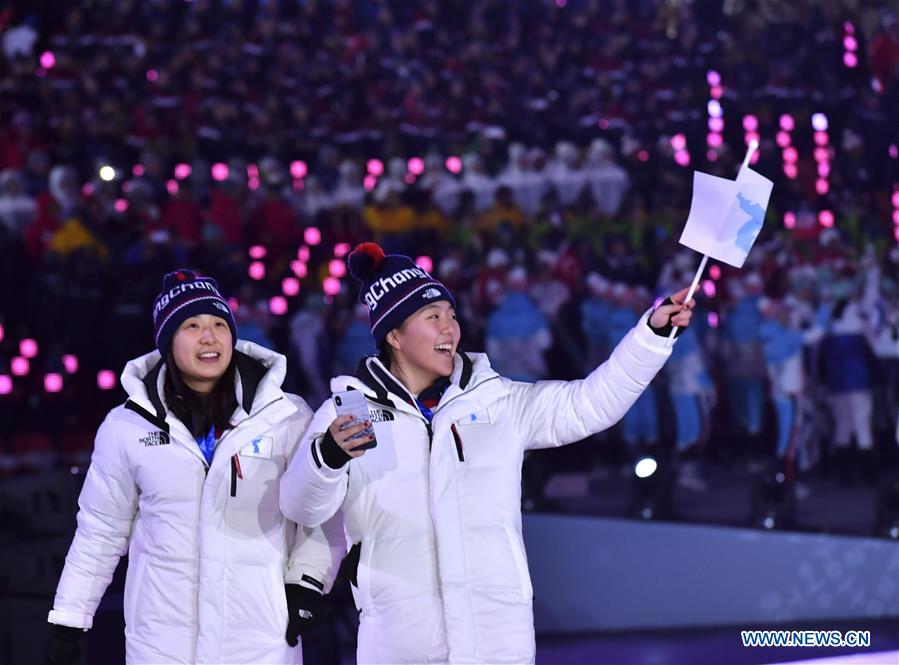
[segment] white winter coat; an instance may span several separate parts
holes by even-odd
[[[282,515],[278,507],[279,480],[312,416],[304,400],[279,389],[286,372],[286,358],[252,343],[239,341],[236,346],[238,407],[231,421],[235,426],[221,437],[209,468],[191,432],[163,405],[164,366],[157,351],[128,362],[121,379],[130,400],[108,413],[97,434],[91,462],[79,500],[78,525],[57,590],[49,622],[88,630],[121,555],[129,552],[124,601],[127,663],[301,663],[301,648],[286,645],[287,606],[284,586],[286,582],[329,589],[344,550],[342,532],[330,547],[322,529],[299,529]]]
[[[281,483],[281,507],[285,514],[300,523],[316,527],[342,509],[348,543],[362,543],[354,593],[361,612],[357,655],[358,663],[532,663],[535,652],[531,585],[521,531],[521,464],[526,449],[557,446],[577,441],[615,424],[636,400],[670,355],[665,339],[649,330],[645,315],[605,362],[584,380],[517,383],[495,373],[484,354],[457,354],[450,384],[435,410],[430,426],[401,387],[375,357],[363,362],[358,377],[339,376],[331,381],[332,392],[354,387],[367,395],[378,446],[336,470],[322,463],[319,441],[336,415],[331,399],[318,410]]]

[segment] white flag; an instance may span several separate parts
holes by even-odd
[[[687,222],[680,239],[680,243],[712,258],[736,267],[742,267],[751,248],[762,227],[773,185],[771,181],[747,167],[741,170],[736,181],[695,171],[692,203]]]

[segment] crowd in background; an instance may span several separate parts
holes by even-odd
[[[698,295],[699,313],[665,370],[611,436],[629,456],[664,444],[683,455],[728,460],[751,454],[808,470],[824,459],[848,482],[877,475],[879,448],[895,450],[899,377],[899,250],[893,228],[899,175],[899,25],[884,3],[493,1],[477,2],[169,2],[46,3],[37,19],[22,2],[0,11],[0,375],[12,378],[0,400],[5,459],[37,450],[54,460],[66,435],[83,432],[71,446],[76,452],[121,393],[97,388],[98,370],[120,371],[126,360],[152,349],[150,305],[166,270],[186,265],[213,275],[234,304],[240,336],[284,352],[291,364],[286,389],[304,394],[314,407],[329,395],[328,377],[353,371],[361,355],[374,351],[365,309],[340,264],[349,247],[375,239],[389,252],[417,256],[455,293],[467,350],[487,350],[498,372],[526,380],[581,377],[601,360],[653,301],[689,283],[700,257],[676,243],[689,209],[694,168],[732,179],[745,152],[744,115],[757,117],[761,156],[753,168],[775,182],[766,225],[743,271],[712,263]],[[814,114],[828,119],[828,191],[817,190]],[[795,121],[796,174],[789,178],[775,137],[784,113]],[[723,143],[708,146],[710,69],[719,76]],[[35,339],[38,350],[25,376],[12,371],[23,339]],[[858,41],[856,66],[844,64],[844,35]],[[47,372],[63,375],[60,392],[45,391]],[[690,163],[677,163],[675,136],[682,136]],[[684,482],[701,491],[702,478],[684,476]],[[67,371],[66,355],[77,357],[77,371]]]

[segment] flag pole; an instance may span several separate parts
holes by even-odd
[[[689,302],[694,294],[706,266],[709,256],[705,254],[702,259],[693,279],[684,302]],[[746,154],[739,170],[737,178],[738,180],[741,173],[748,167],[752,157],[759,145],[757,140],[753,139],[749,144]],[[676,335],[678,327],[674,326],[668,338],[670,347]]]

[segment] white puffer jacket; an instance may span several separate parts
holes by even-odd
[[[121,378],[130,400],[110,412],[97,433],[91,464],[79,499],[78,528],[64,565],[49,622],[88,630],[121,555],[129,551],[125,590],[126,656],[127,663],[301,663],[301,648],[289,648],[284,637],[288,618],[284,584],[288,582],[329,589],[345,549],[343,534],[317,528],[299,529],[282,515],[278,507],[279,481],[309,421],[312,412],[301,398],[280,390],[286,371],[286,358],[250,342],[236,343],[238,408],[230,421],[236,425],[221,437],[209,468],[189,430],[165,407],[162,399],[165,367],[156,351],[129,362]]]
[[[299,523],[317,527],[342,510],[348,543],[361,543],[355,594],[361,612],[357,656],[359,664],[438,663],[532,663],[535,652],[531,585],[521,531],[521,466],[526,449],[557,446],[583,439],[616,423],[636,400],[671,354],[665,340],[648,329],[645,315],[605,362],[582,381],[519,383],[497,375],[484,354],[457,354],[451,381],[428,424],[404,390],[375,357],[362,363],[358,377],[341,376],[330,383],[333,392],[354,388],[367,394],[378,446],[336,470],[323,463],[318,443],[336,415],[331,399],[318,410],[281,483],[281,507],[285,514]]]

